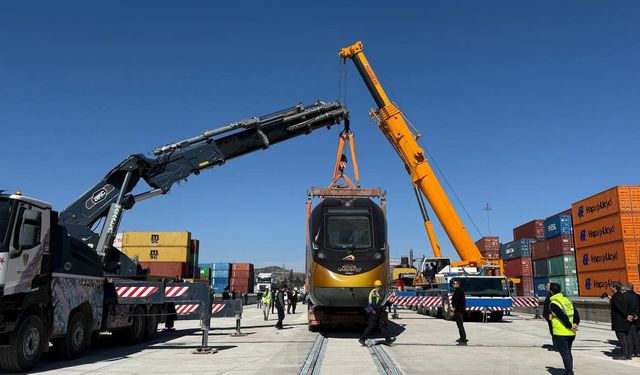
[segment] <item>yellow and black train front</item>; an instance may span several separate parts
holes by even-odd
[[[316,306],[343,308],[364,307],[368,302],[368,295],[377,279],[383,282],[382,295],[387,296],[388,290],[388,252],[386,219],[383,210],[372,200],[368,198],[345,199],[325,198],[313,209],[309,218],[309,232],[307,248],[307,277],[311,302]]]

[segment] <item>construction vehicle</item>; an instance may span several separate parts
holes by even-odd
[[[153,151],[155,158],[148,158],[140,154],[130,156],[116,166],[100,181],[65,209],[57,213],[48,203],[19,194],[0,194],[0,365],[4,371],[28,371],[37,363],[43,351],[48,351],[50,341],[54,349],[71,358],[79,356],[95,335],[102,331],[109,331],[135,343],[155,335],[158,322],[172,319],[176,314],[176,300],[189,289],[206,288],[206,296],[210,296],[208,285],[199,283],[174,285],[146,280],[146,275],[138,264],[114,247],[113,243],[124,211],[132,208],[137,202],[168,193],[175,183],[232,159],[312,131],[339,123],[348,117],[348,110],[338,102],[327,103],[319,102],[307,107],[300,105],[261,117],[255,117],[205,132],[198,136],[161,147]],[[141,178],[149,185],[150,190],[134,195],[133,191]],[[211,310],[204,303],[202,321],[208,327]],[[104,223],[99,233],[92,230],[100,222]]]
[[[272,273],[258,273],[257,277],[257,281],[255,285],[255,292],[257,293],[261,292],[265,292],[266,290],[271,288],[272,282],[273,282]]]
[[[363,46],[361,42],[356,43],[340,50],[339,55],[344,60],[351,59],[377,105],[377,109],[371,109],[369,113],[379,128],[398,154],[411,177],[411,179],[420,203],[422,193],[429,203],[461,259],[442,268],[432,270],[432,282],[429,288],[424,290],[424,296],[439,297],[438,307],[442,316],[448,317],[449,299],[452,291],[450,285],[452,279],[459,279],[467,297],[467,311],[491,312],[492,319],[500,320],[504,311],[511,309],[512,303],[509,293],[507,279],[501,276],[485,276],[486,271],[500,269],[501,265],[483,258],[453,206],[430,165],[424,151],[418,144],[419,133],[413,133],[398,106],[391,102],[373,71],[363,51]],[[425,226],[434,251],[436,262],[425,260],[421,263],[421,267],[435,263],[435,268],[441,256],[429,219],[424,215],[426,211],[422,210],[425,221]],[[426,269],[420,268],[418,273],[426,277]]]
[[[389,258],[386,217],[386,201],[384,193],[380,188],[361,188],[353,135],[349,128],[348,121],[345,121],[345,129],[340,135],[332,181],[328,188],[313,187],[308,194],[306,214],[306,239],[305,290],[308,294],[308,327],[310,331],[324,330],[340,326],[352,327],[366,324],[367,319],[364,308],[368,302],[369,294],[376,280],[388,280]],[[346,142],[349,142],[352,158],[355,183],[345,172],[348,162],[347,157],[342,153]],[[387,296],[388,286],[386,282],[382,285],[382,292]],[[319,202],[313,206],[313,198],[320,198]],[[379,200],[379,205],[374,199]]]

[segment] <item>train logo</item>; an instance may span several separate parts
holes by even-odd
[[[349,255],[345,256],[347,257],[342,258],[342,260],[348,260],[353,261],[355,260],[355,256],[351,254]]]

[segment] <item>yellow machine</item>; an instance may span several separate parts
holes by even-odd
[[[411,131],[403,114],[397,106],[390,101],[370,65],[363,51],[362,41],[340,50],[340,57],[346,60],[348,58],[352,60],[370,92],[378,108],[369,110],[371,116],[400,157],[411,177],[413,185],[425,196],[460,257],[462,261],[452,263],[453,266],[462,267],[494,268],[501,267],[498,262],[494,263],[483,257],[466,229],[429,164],[424,152],[417,142],[418,136]],[[435,256],[439,258],[441,254],[429,219],[425,216],[425,225]]]

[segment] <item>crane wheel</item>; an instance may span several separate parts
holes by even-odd
[[[4,346],[0,346],[0,368],[5,371],[10,372],[25,372],[33,368],[40,359],[45,338],[43,324],[41,318],[34,314],[28,316],[22,320],[16,330],[10,335],[8,345]]]

